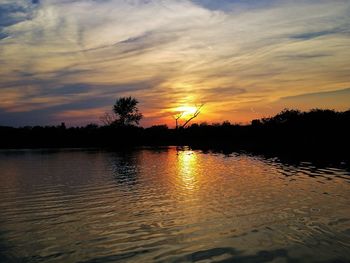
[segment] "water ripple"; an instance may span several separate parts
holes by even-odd
[[[48,154],[44,151],[29,151],[7,154],[0,153],[0,211],[0,262],[184,262],[188,261],[219,262],[268,262],[272,261],[299,262],[326,262],[348,262],[350,258],[350,173],[346,166],[332,167],[319,167],[307,162],[292,164],[282,162],[275,158],[266,159],[242,154],[223,155],[217,154],[206,154],[188,149],[169,148],[159,152],[148,149],[116,153],[97,151],[61,151]]]

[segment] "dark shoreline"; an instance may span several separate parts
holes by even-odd
[[[16,128],[0,126],[0,149],[49,148],[100,148],[114,150],[145,146],[157,147],[162,146],[186,146],[204,151],[220,152],[227,154],[240,151],[269,156],[281,156],[289,158],[323,160],[350,161],[350,111],[338,112],[331,110],[314,110],[307,112],[302,112],[294,110],[286,110],[273,117],[259,120],[253,120],[250,125],[236,125],[225,122],[218,124],[195,124],[183,129],[170,129],[164,125],[147,128],[132,126],[100,126],[92,124],[82,127],[66,128],[64,124],[57,126],[42,126]]]

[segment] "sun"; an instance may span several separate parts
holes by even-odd
[[[193,115],[197,110],[197,108],[193,106],[180,106],[176,108],[175,107],[175,111],[181,113],[183,113],[183,115]]]

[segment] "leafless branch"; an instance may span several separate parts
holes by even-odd
[[[115,118],[112,113],[108,112],[106,112],[100,117],[100,121],[105,125],[111,125],[115,120]]]
[[[180,127],[185,128],[186,125],[200,114],[201,110],[200,112],[201,108],[205,105],[203,104],[202,104],[198,107],[197,108],[194,114]]]
[[[178,127],[178,120],[183,116],[184,112],[182,112],[178,113],[178,114],[173,116],[173,117],[175,120],[176,125],[176,129],[178,129],[179,125]]]

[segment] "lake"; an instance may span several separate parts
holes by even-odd
[[[0,152],[0,262],[350,262],[350,172],[348,164],[342,163],[336,166],[319,166],[309,162],[289,163],[276,158],[267,158],[245,154],[233,154],[205,153],[184,148],[169,147],[155,149],[149,148],[120,152],[112,152],[97,150],[64,149],[60,150],[5,150]]]

